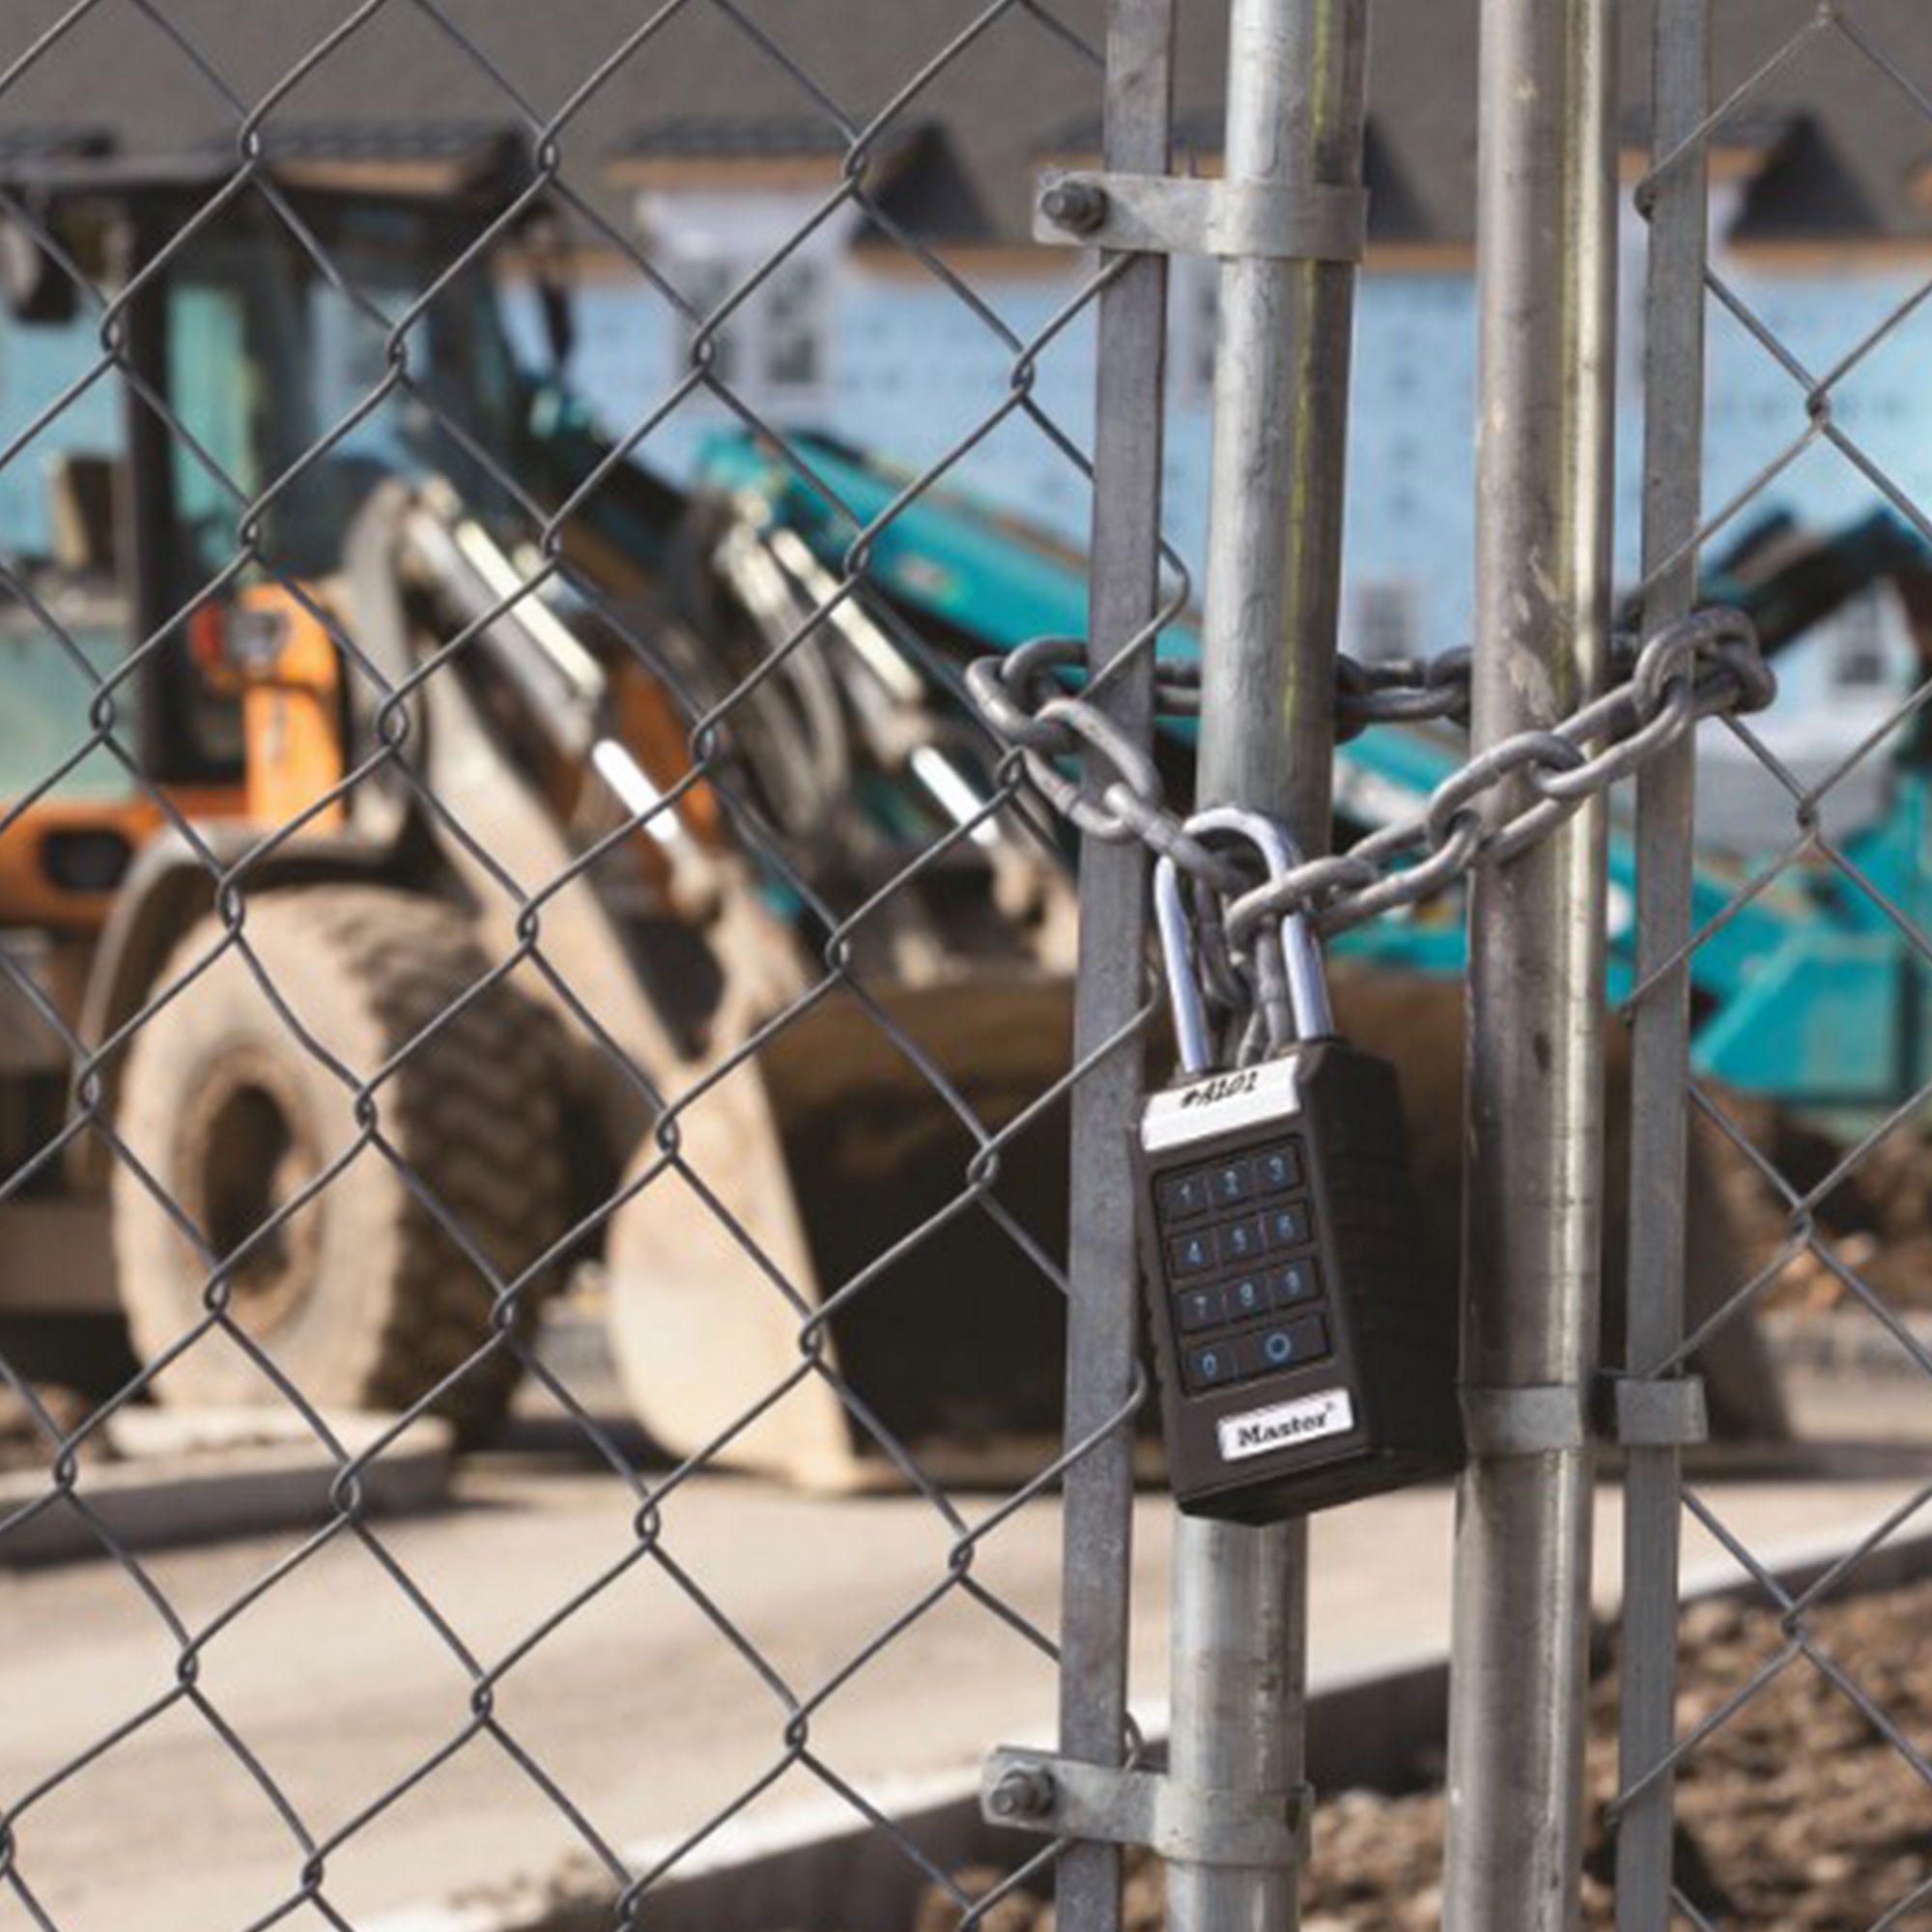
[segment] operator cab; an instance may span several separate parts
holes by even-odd
[[[245,810],[247,659],[287,641],[262,615],[268,605],[340,569],[344,536],[359,508],[387,477],[449,476],[474,514],[504,505],[529,401],[502,330],[487,264],[471,251],[511,201],[509,145],[492,138],[398,153],[361,132],[341,156],[320,141],[268,163],[254,185],[229,194],[233,156],[163,163],[124,157],[87,141],[11,170],[0,235],[5,343],[0,358],[0,446],[18,452],[0,469],[0,681],[10,719],[0,737],[0,799],[19,798],[58,770],[38,839],[15,838],[0,892],[10,921],[97,924],[141,840],[163,817],[150,784],[200,820]]]

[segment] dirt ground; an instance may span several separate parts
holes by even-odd
[[[1932,1926],[1932,1899],[1887,1918],[1918,1887],[1932,1886],[1932,1786],[1870,1722],[1847,1691],[1801,1655],[1698,1747],[1679,1772],[1676,1884],[1710,1924],[1764,1932],[1841,1932],[1852,1926]],[[1304,1901],[1304,1932],[1434,1932],[1439,1924],[1443,1796],[1434,1788],[1395,1797],[1362,1790],[1322,1795]],[[1932,1749],[1932,1583],[1821,1607],[1809,1623],[1809,1642],[1921,1751]],[[1684,1735],[1721,1707],[1788,1643],[1772,1614],[1716,1603],[1694,1606],[1684,1617],[1677,1732]],[[1592,1932],[1611,1927],[1611,1851],[1602,1812],[1615,1786],[1615,1671],[1595,1688],[1583,1923]],[[1163,1922],[1160,1872],[1150,1861],[1130,1870],[1126,1932],[1160,1932]],[[984,1932],[1051,1932],[1051,1907],[1016,1895],[986,1916]],[[956,1907],[937,1893],[929,1895],[915,1932],[944,1932],[957,1920]],[[995,1874],[968,1875],[975,1893],[995,1881]]]

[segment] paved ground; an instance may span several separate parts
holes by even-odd
[[[620,1562],[631,1544],[631,1506],[619,1483],[554,1455],[523,1454],[471,1463],[451,1511],[384,1526],[384,1542],[473,1656],[504,1668],[495,1693],[497,1720],[605,1834],[624,1847],[687,1833],[780,1759],[787,1715],[780,1699],[661,1568],[637,1563],[528,1653],[517,1648],[542,1620]],[[471,1690],[466,1670],[367,1552],[338,1541],[294,1570],[232,1623],[220,1613],[298,1547],[293,1532],[150,1558],[153,1577],[202,1643],[195,1690],[242,1736],[317,1838],[340,1831],[384,1790],[466,1735]],[[246,1926],[297,1889],[303,1858],[273,1805],[183,1701],[18,1817],[18,1868],[60,1932],[217,1932]],[[923,1504],[898,1497],[818,1502],[723,1478],[688,1487],[667,1509],[664,1548],[803,1695],[832,1680],[855,1650],[944,1577],[950,1536]],[[878,1801],[972,1765],[987,1743],[1045,1734],[1054,1711],[1051,1667],[1006,1626],[955,1593],[813,1712],[810,1743],[825,1764]],[[180,1647],[142,1595],[104,1563],[0,1577],[0,1804],[14,1805],[58,1764],[102,1740],[176,1685]],[[327,1861],[329,1901],[358,1925],[412,1902],[546,1869],[576,1845],[571,1827],[495,1741],[477,1734]],[[1451,1525],[1449,1495],[1437,1490],[1385,1499],[1317,1521],[1314,1622],[1317,1676],[1346,1677],[1441,1643],[1446,1626]],[[1773,1557],[1873,1523],[1914,1486],[1896,1471],[1871,1480],[1711,1482],[1704,1494],[1747,1542]],[[1057,1598],[1058,1511],[1041,1504],[997,1531],[977,1573],[1030,1615],[1051,1622]],[[1135,1687],[1151,1722],[1162,1706],[1167,1508],[1151,1495],[1139,1510]],[[748,1829],[823,1792],[795,1769],[746,1814]],[[1600,1577],[1615,1579],[1617,1525],[1605,1500]],[[26,1932],[33,1920],[0,1887],[0,1932]],[[1688,1560],[1709,1567],[1716,1552],[1700,1536]],[[306,1908],[281,1922],[303,1929],[324,1922]]]

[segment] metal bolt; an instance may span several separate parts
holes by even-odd
[[[998,1817],[1015,1820],[1043,1819],[1053,1811],[1056,1795],[1054,1780],[1049,1773],[1037,1767],[1015,1767],[1006,1772],[994,1788],[989,1799],[989,1808]]]
[[[1049,222],[1070,233],[1088,234],[1098,228],[1106,217],[1108,203],[1106,192],[1093,182],[1070,180],[1056,183],[1044,189],[1039,200],[1040,212]]]

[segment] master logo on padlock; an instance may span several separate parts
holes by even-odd
[[[1454,1471],[1462,1461],[1454,1295],[1429,1270],[1410,1170],[1397,1077],[1388,1063],[1356,1050],[1335,1034],[1319,947],[1298,914],[1257,938],[1252,968],[1264,995],[1272,980],[1286,1000],[1260,999],[1261,1011],[1284,1005],[1292,1026],[1251,1065],[1216,1068],[1177,867],[1162,859],[1153,891],[1181,1067],[1176,1083],[1149,1099],[1131,1146],[1139,1183],[1142,1271],[1158,1365],[1171,1481],[1178,1506],[1188,1513],[1258,1523],[1302,1514]],[[1261,813],[1220,807],[1188,820],[1189,834],[1246,838],[1277,878],[1298,861],[1284,830]]]

